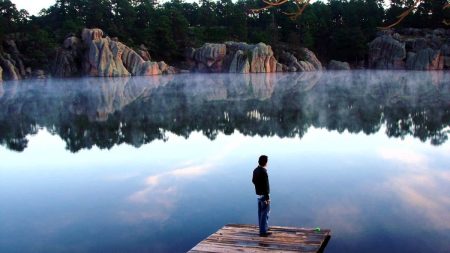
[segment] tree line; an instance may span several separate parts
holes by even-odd
[[[354,62],[364,59],[367,49],[367,45],[376,35],[377,27],[394,22],[399,14],[413,4],[414,0],[392,0],[388,6],[381,0],[341,0],[317,1],[310,5],[299,18],[293,20],[282,13],[295,11],[295,5],[290,3],[255,14],[251,10],[265,5],[261,0],[239,0],[234,2],[230,0],[201,0],[197,2],[186,2],[182,0],[172,0],[160,3],[155,0],[57,0],[55,4],[41,11],[38,16],[31,16],[24,10],[18,10],[10,0],[0,0],[0,40],[4,39],[7,34],[14,34],[20,38],[17,43],[22,53],[26,56],[30,66],[46,66],[56,47],[71,33],[79,34],[82,28],[102,28],[109,37],[116,37],[129,46],[136,47],[142,44],[147,45],[154,60],[164,60],[172,64],[182,60],[185,47],[198,47],[206,42],[243,41],[251,43],[263,42],[272,45],[275,49],[286,47],[294,49],[301,47],[306,47],[314,51],[323,62],[332,59]],[[445,26],[441,21],[448,17],[450,11],[441,9],[448,0],[423,0],[415,11],[402,22],[398,27],[436,28]]]

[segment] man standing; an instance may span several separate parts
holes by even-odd
[[[270,208],[270,195],[269,197],[270,190],[269,181],[267,171],[267,167],[268,157],[264,155],[259,157],[258,164],[260,165],[254,169],[252,181],[255,187],[256,194],[258,198],[258,210],[259,232],[260,237],[267,237],[273,233],[268,232],[268,223]]]

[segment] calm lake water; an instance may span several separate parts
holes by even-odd
[[[257,203],[250,176],[260,154],[268,155],[272,202],[271,225],[331,228],[333,235],[325,252],[450,252],[450,89],[450,72],[353,71],[348,72],[236,75],[232,74],[186,75],[106,79],[100,78],[4,82],[0,88],[0,252],[9,253],[43,252],[47,253],[82,252],[185,252],[224,225],[230,223],[257,224]]]

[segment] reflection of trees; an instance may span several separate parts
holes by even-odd
[[[403,138],[410,135],[438,146],[446,141],[450,119],[450,91],[449,74],[442,72],[362,72],[354,71],[293,74],[225,75],[184,75],[143,78],[93,79],[58,80],[4,84],[0,105],[0,143],[11,149],[21,151],[27,146],[27,135],[36,133],[40,127],[46,128],[50,133],[59,135],[67,144],[67,148],[73,152],[96,145],[100,148],[110,148],[117,144],[128,143],[137,147],[157,139],[166,140],[166,130],[187,138],[194,131],[200,131],[212,140],[220,133],[231,134],[235,131],[251,136],[302,137],[311,126],[331,130],[370,134],[378,131],[385,124],[387,136]]]

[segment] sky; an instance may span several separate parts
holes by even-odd
[[[30,15],[37,15],[43,8],[47,8],[52,5],[57,1],[54,0],[11,0],[11,2],[15,4],[18,9],[24,9],[28,11]]]

